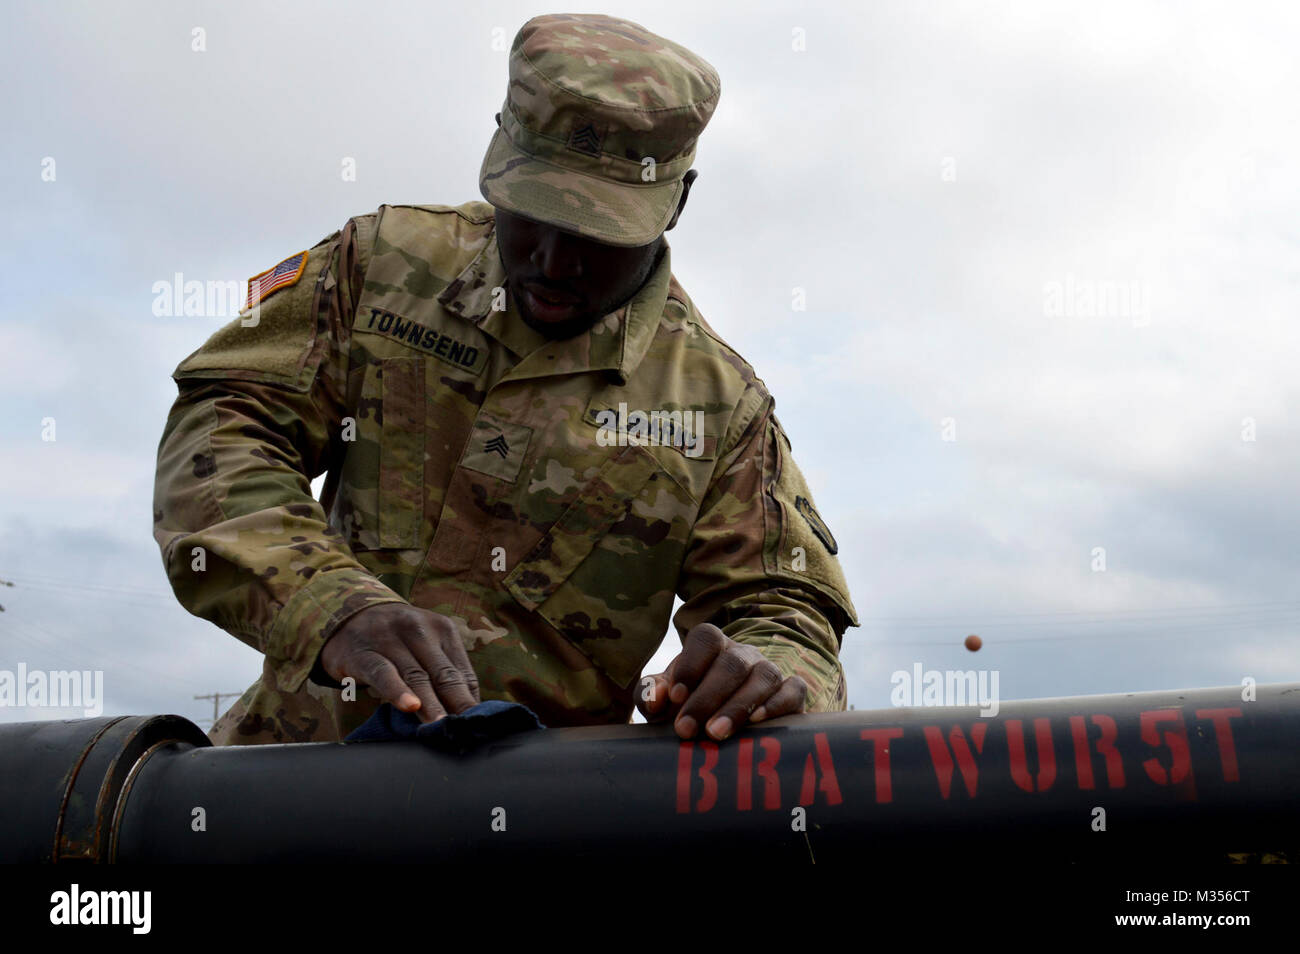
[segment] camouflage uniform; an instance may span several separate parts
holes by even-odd
[[[837,651],[844,629],[857,623],[831,534],[817,514],[766,389],[749,364],[715,335],[671,273],[669,248],[634,298],[575,338],[549,341],[520,320],[498,252],[491,204],[475,201],[457,207],[388,205],[353,220],[309,250],[299,275],[214,336],[173,373],[180,390],[160,443],[154,514],[155,532],[174,591],[184,606],[265,654],[263,676],[212,728],[214,742],[226,744],[338,740],[366,719],[379,702],[364,690],[350,702],[314,668],[323,643],[352,614],[377,603],[406,601],[454,620],[480,681],[482,698],[524,702],[552,726],[628,721],[637,677],[666,634],[675,592],[684,603],[672,620],[681,635],[707,621],[809,683],[808,710],[844,709],[845,685]],[[309,480],[329,472],[321,502],[312,497]]]

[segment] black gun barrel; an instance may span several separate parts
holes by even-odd
[[[409,741],[213,747],[197,727],[176,715],[0,725],[0,860],[30,862],[472,861],[573,860],[859,860],[881,852],[974,851],[1085,862],[1149,857],[1224,860],[1226,855],[1272,852],[1297,861],[1300,842],[1300,683],[1003,702],[995,715],[973,707],[916,707],[787,717],[745,729],[723,743],[679,740],[666,725],[552,729],[509,736],[457,757]]]

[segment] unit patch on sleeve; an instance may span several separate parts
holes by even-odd
[[[291,286],[298,282],[305,268],[308,256],[308,251],[303,251],[284,260],[273,267],[249,279],[247,297],[243,308],[247,309],[260,302],[278,289]]]
[[[830,554],[835,555],[838,551],[838,546],[831,532],[809,500],[805,496],[800,495],[795,497],[795,508],[805,519],[814,533],[826,548]]]

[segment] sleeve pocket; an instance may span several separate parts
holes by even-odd
[[[406,549],[417,547],[423,507],[425,389],[423,359],[416,357],[387,358],[367,365],[354,418],[355,434],[348,435],[348,418],[344,418],[344,455],[334,518],[353,550]]]
[[[378,524],[380,548],[410,549],[418,546],[424,503],[425,413],[425,361],[419,357],[385,358],[382,363],[382,417],[379,462]]]
[[[848,594],[848,585],[837,557],[839,544],[816,508],[808,484],[792,456],[789,439],[774,415],[769,426],[764,466],[764,485],[767,496],[766,511],[778,516],[776,533],[768,533],[765,543],[764,564],[769,576],[793,581],[813,588],[842,611],[851,625],[859,625],[857,615]]]

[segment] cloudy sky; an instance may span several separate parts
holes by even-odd
[[[887,707],[895,669],[997,669],[1003,699],[1300,680],[1300,379],[1299,9],[1293,4],[1171,2],[766,4],[746,3],[610,3],[602,7],[691,47],[719,69],[724,94],[698,151],[699,180],[672,240],[674,271],[710,322],[763,376],[840,551],[862,625],[846,635],[842,656],[856,708]],[[0,580],[0,669],[103,669],[107,713],[213,714],[195,695],[242,691],[260,672],[260,656],[173,601],[149,530],[155,450],[174,390],[169,371],[227,318],[155,315],[154,282],[244,280],[383,203],[456,203],[478,198],[477,171],[504,95],[508,41],[527,17],[555,11],[520,3],[338,2],[10,3],[0,13],[0,71],[5,75],[0,339]],[[10,706],[0,721],[58,715]],[[658,671],[679,646],[674,633],[649,668]],[[961,647],[969,632],[985,640],[977,656]]]

